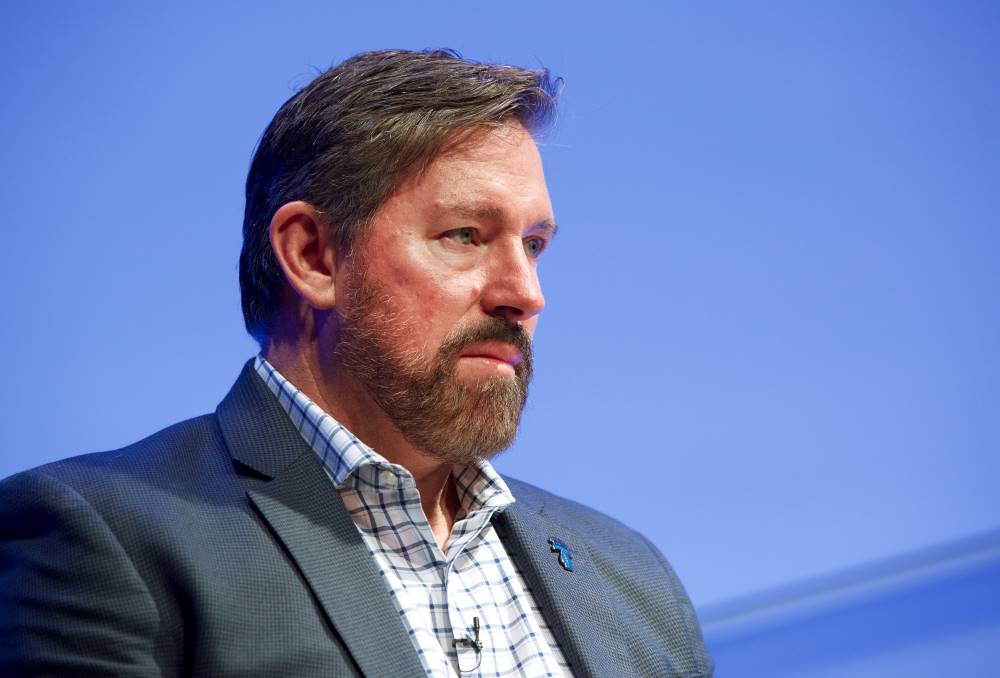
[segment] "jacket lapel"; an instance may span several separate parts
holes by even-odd
[[[247,363],[237,382],[216,411],[233,459],[271,480],[247,494],[296,563],[313,594],[362,671],[366,676],[423,675],[424,670],[368,549],[321,464],[254,370],[252,361]]]
[[[509,554],[519,565],[575,676],[635,676],[621,638],[622,630],[605,591],[607,584],[601,579],[583,539],[544,514],[542,507],[529,505],[518,498],[517,502],[494,518],[494,525]],[[558,552],[553,551],[548,541],[551,536],[559,539],[571,549],[573,569],[569,571],[561,564]]]

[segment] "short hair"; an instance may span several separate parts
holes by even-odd
[[[242,249],[239,266],[242,309],[247,330],[264,348],[288,285],[270,244],[269,225],[276,210],[289,201],[302,200],[311,204],[321,213],[339,248],[349,248],[387,198],[409,177],[427,167],[452,133],[516,120],[537,137],[553,120],[561,79],[552,79],[548,70],[471,62],[451,50],[416,51],[386,50],[361,53],[320,74],[283,104],[259,140],[247,177]]]

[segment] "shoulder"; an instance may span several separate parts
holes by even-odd
[[[585,547],[605,574],[616,580],[637,583],[644,589],[644,595],[663,595],[690,610],[690,602],[682,585],[669,561],[647,537],[616,519],[578,502],[564,498],[525,482],[504,477],[522,510],[536,514],[563,530],[561,536],[571,537],[574,543]]]
[[[621,625],[636,632],[627,641],[635,658],[649,653],[651,645],[673,647],[675,659],[681,656],[691,671],[684,675],[711,676],[712,664],[707,654],[695,611],[683,586],[669,562],[652,542],[640,533],[617,520],[583,504],[557,495],[525,482],[504,477],[522,511],[542,518],[531,524],[535,526],[558,526],[560,532],[556,535],[567,542],[575,554],[584,550],[596,576],[604,583],[606,592],[621,618]],[[659,640],[652,644],[639,641],[641,629],[649,629]]]
[[[683,589],[670,563],[655,545],[641,533],[618,520],[586,505],[563,497],[526,482],[507,477],[503,477],[522,509],[542,516],[561,527],[579,543],[585,544],[594,556],[611,568],[635,575],[648,577],[655,572],[661,573],[668,587]]]
[[[197,501],[186,488],[194,479],[212,476],[212,467],[222,467],[225,454],[213,416],[206,416],[179,423],[123,449],[77,456],[18,473],[0,482],[0,596],[0,674],[78,674],[151,675],[159,672],[152,659],[157,639],[173,633],[174,607],[165,603],[166,577],[174,561],[163,554],[181,552],[175,545],[191,541],[192,518],[205,511],[205,493]]]
[[[101,515],[112,524],[118,519],[139,524],[145,519],[151,521],[195,496],[217,493],[225,484],[221,479],[232,476],[232,465],[214,415],[204,415],[168,427],[144,439],[120,449],[75,456],[21,472],[0,481],[0,504],[10,517],[15,511],[77,511],[86,509]]]
[[[78,455],[45,464],[13,475],[1,482],[8,484],[31,478],[47,478],[80,489],[124,482],[142,482],[151,478],[163,478],[178,474],[195,472],[225,449],[219,429],[214,415],[204,415],[174,424],[139,441],[118,449]]]
[[[518,503],[522,503],[526,508],[537,511],[574,532],[584,536],[592,536],[595,541],[603,541],[610,538],[613,542],[622,542],[649,544],[648,540],[640,533],[616,519],[586,505],[553,493],[526,482],[505,476],[504,479]]]
[[[18,473],[0,481],[0,579],[6,566],[24,577],[36,576],[38,569],[29,564],[45,562],[74,573],[89,566],[100,569],[104,579],[114,576],[149,581],[159,578],[159,565],[173,555],[187,551],[202,533],[218,534],[217,524],[233,506],[240,507],[243,494],[214,415],[206,415],[172,425],[144,439],[120,449],[71,457]]]

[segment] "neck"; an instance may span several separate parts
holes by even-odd
[[[423,510],[437,542],[444,554],[460,505],[451,471],[452,465],[434,458],[410,443],[362,386],[338,365],[322,365],[314,352],[300,350],[298,346],[271,343],[264,351],[264,358],[298,389],[370,447],[390,462],[404,467],[413,477],[420,496]]]

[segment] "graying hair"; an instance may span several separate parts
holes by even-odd
[[[546,69],[530,70],[512,66],[474,63],[449,50],[422,51],[389,50],[361,53],[324,72],[283,104],[261,137],[248,173],[240,268],[241,301],[247,331],[264,347],[288,285],[270,245],[269,224],[278,207],[295,199],[310,203],[323,215],[339,248],[349,248],[384,201],[408,178],[428,165],[448,138],[460,131],[517,120],[536,137],[552,123],[561,80],[552,78]]]

